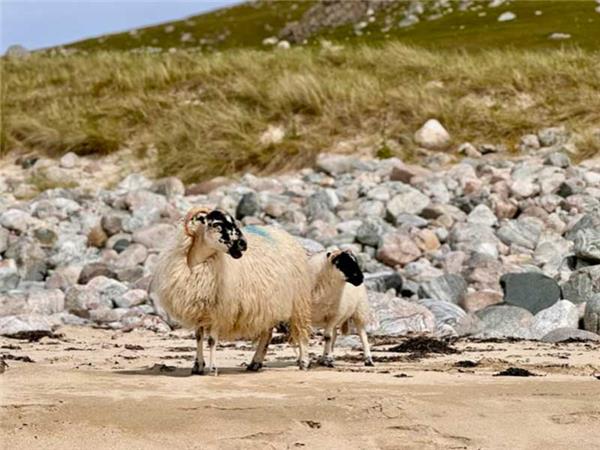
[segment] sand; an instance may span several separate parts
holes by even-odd
[[[365,367],[353,357],[361,355],[358,349],[338,348],[338,366],[301,372],[294,366],[292,350],[283,345],[272,345],[264,372],[247,373],[242,364],[249,361],[253,351],[248,343],[226,344],[218,353],[220,372],[218,376],[190,376],[194,343],[189,332],[178,331],[167,336],[144,331],[125,332],[69,327],[59,330],[63,338],[44,338],[36,343],[0,338],[1,352],[7,358],[30,357],[34,362],[6,359],[9,366],[0,377],[1,440],[4,449],[193,449],[297,448],[338,449],[420,449],[437,448],[470,449],[598,449],[600,433],[600,346],[591,343],[547,344],[528,342],[478,343],[463,341],[453,344],[461,353],[411,358],[409,354],[386,352],[386,345],[375,346],[376,367]],[[500,377],[492,375],[510,367],[525,368],[540,377]],[[459,360],[479,363],[474,367],[456,367]],[[316,339],[310,350],[316,354],[322,349]],[[395,361],[380,362],[387,357]]]

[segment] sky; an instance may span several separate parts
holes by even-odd
[[[0,0],[0,54],[3,54],[7,47],[14,44],[19,44],[30,50],[67,43],[85,38],[178,19],[238,3],[241,0],[198,0],[176,1],[155,1],[135,0],[113,1],[91,0],[52,1]]]

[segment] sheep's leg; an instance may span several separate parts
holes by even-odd
[[[218,341],[218,334],[212,327],[209,331],[208,339],[209,351],[209,367],[208,365],[209,374],[216,376],[218,372],[215,361],[216,352],[216,348]]]
[[[308,370],[310,366],[310,360],[306,357],[308,354],[307,341],[302,340],[298,342],[298,360],[297,360],[300,370]]]
[[[203,350],[203,343],[204,329],[205,328],[201,327],[196,330],[195,334],[197,347],[196,358],[192,370],[192,375],[203,375],[204,373],[205,364]]]
[[[269,330],[261,334],[258,342],[256,351],[254,356],[251,362],[247,367],[248,371],[256,371],[260,370],[263,366],[263,362],[267,352],[268,346],[271,340],[273,331],[274,330],[270,329]]]
[[[332,344],[335,326],[328,325],[324,330],[324,352],[320,360],[319,359],[319,364],[325,366],[330,367],[334,367],[334,360],[332,354]]]
[[[337,337],[338,333],[337,327],[334,327],[332,334],[331,349],[332,354],[333,354]]]
[[[373,360],[371,355],[370,348],[367,335],[365,328],[361,325],[359,328],[359,336],[361,340],[363,348],[364,358],[364,362],[365,366],[374,366]]]

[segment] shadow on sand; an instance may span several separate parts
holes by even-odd
[[[191,367],[178,367],[157,363],[150,367],[146,367],[137,369],[123,370],[113,372],[119,375],[135,375],[156,376],[179,377],[202,377],[199,375],[192,375],[191,371]],[[266,364],[264,368],[257,372],[247,371],[246,366],[234,367],[218,367],[218,375],[236,375],[245,374],[250,375],[259,373],[273,369],[293,367],[296,366],[296,362],[284,361],[273,361]],[[203,376],[210,377],[207,371]]]

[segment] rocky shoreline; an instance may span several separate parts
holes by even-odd
[[[177,221],[191,205],[205,204],[233,211],[243,224],[278,224],[299,238],[310,252],[334,246],[353,249],[365,271],[373,315],[369,332],[381,335],[428,333],[443,336],[538,339],[549,341],[569,339],[600,340],[600,161],[573,165],[565,152],[559,130],[550,129],[522,138],[522,145],[533,150],[529,155],[509,160],[495,158],[489,147],[463,147],[467,157],[458,163],[430,170],[393,159],[372,160],[343,155],[321,154],[314,169],[270,177],[244,176],[237,181],[221,178],[187,187],[174,177],[153,181],[140,174],[130,174],[111,189],[51,188],[28,200],[18,200],[19,183],[3,181],[0,220],[0,334],[17,336],[33,332],[48,332],[61,325],[91,325],[127,331],[139,327],[166,333],[174,326],[157,305],[149,283],[159,252],[175,233]],[[61,160],[59,171],[77,171],[83,160],[74,156]]]

